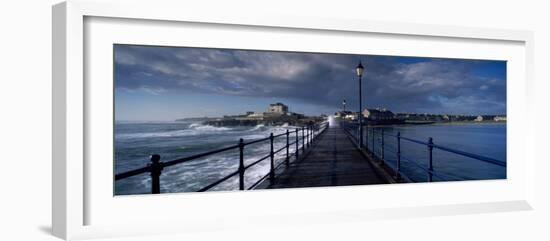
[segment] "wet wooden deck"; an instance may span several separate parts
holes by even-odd
[[[304,156],[279,172],[274,180],[265,180],[258,188],[263,189],[309,187],[340,186],[355,185],[384,184],[389,182],[366,158],[356,147],[343,130],[337,124],[330,127],[316,139],[312,147],[306,152]]]

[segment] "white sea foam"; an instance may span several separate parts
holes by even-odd
[[[193,136],[207,134],[211,134],[222,133],[233,129],[226,127],[217,127],[208,125],[204,125],[197,123],[193,123],[186,129],[168,131],[156,132],[134,133],[129,133],[117,134],[115,137],[118,139],[137,139],[141,138],[164,137],[172,137],[189,136]]]
[[[198,125],[193,127],[192,128],[192,129],[209,132],[210,131],[226,131],[231,130],[231,128],[225,127],[218,127],[207,125]],[[193,123],[190,127],[193,125],[194,125]]]
[[[248,135],[242,136],[243,140],[248,141],[252,141],[257,139],[261,139],[267,137],[265,134],[252,134]]]
[[[189,128],[195,128],[203,125],[199,123],[193,123],[189,125]]]
[[[265,129],[265,125],[261,124],[257,125],[253,128],[248,131],[256,131],[260,130]]]

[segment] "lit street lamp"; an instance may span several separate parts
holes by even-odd
[[[363,146],[363,134],[362,107],[362,76],[364,71],[364,67],[362,66],[361,61],[360,61],[356,68],[356,73],[359,78],[359,111],[358,115],[359,125],[359,144],[362,149]]]
[[[342,105],[343,103],[343,111],[345,115],[346,109],[346,101],[344,98]]]

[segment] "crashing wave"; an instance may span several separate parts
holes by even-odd
[[[259,124],[254,127],[255,128],[250,129],[250,131],[252,131],[265,130],[266,128],[264,124]]]
[[[166,137],[171,137],[190,136],[194,136],[206,134],[212,134],[219,133],[231,130],[231,128],[225,127],[217,127],[208,125],[204,125],[197,123],[193,123],[186,129],[169,131],[157,132],[141,133],[137,133],[117,134],[116,137],[118,139],[136,139],[143,138]]]

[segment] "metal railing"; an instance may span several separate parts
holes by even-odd
[[[429,137],[427,141],[423,141],[401,136],[401,132],[398,131],[396,135],[385,133],[383,128],[371,127],[370,134],[368,125],[363,124],[363,128],[367,128],[367,131],[365,132],[366,144],[363,148],[374,157],[378,159],[384,165],[392,169],[395,174],[395,178],[399,180],[403,179],[410,182],[413,180],[401,171],[402,158],[427,174],[427,181],[432,182],[435,177],[441,180],[458,179],[462,179],[462,178],[449,174],[438,173],[434,170],[433,159],[433,150],[436,149],[446,152],[455,154],[483,162],[502,167],[506,167],[506,162],[483,156],[443,146],[434,144],[433,138]],[[413,143],[427,147],[427,167],[423,166],[403,155],[401,145],[403,140],[412,143]],[[342,127],[348,135],[354,139],[356,143],[360,143],[359,138],[359,124],[342,121],[341,123]],[[387,148],[394,152],[396,156],[395,165],[393,168],[387,161],[385,155]],[[397,147],[392,149],[385,145],[385,137],[395,138]],[[368,138],[371,138],[371,147],[369,148]],[[375,130],[379,129],[377,137]],[[377,148],[379,155],[376,154]],[[355,131],[355,135],[351,134]],[[379,144],[376,148],[375,144]]]
[[[197,160],[200,158],[232,150],[238,149],[239,153],[239,165],[237,170],[198,190],[197,192],[204,192],[236,175],[239,175],[239,190],[245,190],[245,171],[259,163],[269,158],[270,162],[270,171],[256,182],[246,189],[250,190],[254,188],[267,178],[272,182],[275,178],[275,170],[284,164],[289,167],[291,157],[295,156],[295,161],[300,159],[300,148],[302,154],[309,148],[317,137],[326,130],[328,126],[327,122],[309,125],[296,128],[293,132],[287,129],[286,132],[275,135],[272,133],[267,137],[246,142],[241,138],[236,145],[229,146],[219,149],[165,162],[160,161],[161,157],[157,154],[151,155],[149,163],[144,167],[116,174],[115,181],[117,181],[141,174],[146,173],[150,173],[151,181],[151,194],[157,194],[161,192],[160,183],[160,179],[163,169],[172,166]],[[244,151],[246,146],[266,141],[270,141],[270,149],[269,154],[247,165],[244,162]],[[276,150],[274,148],[274,139],[285,136],[286,138],[286,143],[283,147]],[[275,166],[275,154],[276,154],[286,149],[286,156],[284,161]],[[295,152],[291,154],[289,148],[295,144]],[[293,134],[295,140],[290,143],[290,135]]]

